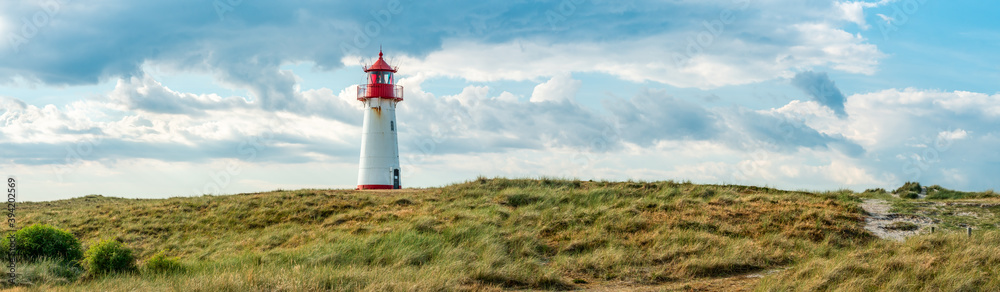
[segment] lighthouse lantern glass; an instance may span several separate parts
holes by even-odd
[[[370,74],[370,83],[373,84],[393,84],[392,76],[392,72],[387,72],[375,71]]]

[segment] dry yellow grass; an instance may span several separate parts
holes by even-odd
[[[758,279],[744,276],[845,254],[875,240],[863,227],[863,213],[856,205],[858,198],[849,192],[810,193],[741,186],[719,186],[669,182],[594,182],[548,179],[482,179],[440,188],[387,192],[364,192],[344,190],[307,190],[149,200],[122,199],[93,196],[61,201],[22,204],[19,223],[47,223],[71,231],[86,244],[112,237],[133,248],[142,261],[161,251],[180,258],[186,269],[175,273],[140,272],[87,279],[67,277],[67,282],[39,281],[32,289],[63,290],[312,291],[331,290],[370,291],[618,288],[717,289],[750,289]]]

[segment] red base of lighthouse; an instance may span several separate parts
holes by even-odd
[[[379,190],[390,189],[394,189],[394,185],[358,185],[356,189],[357,190]]]

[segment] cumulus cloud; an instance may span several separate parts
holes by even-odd
[[[197,161],[214,158],[239,158],[235,147],[251,137],[266,135],[281,145],[269,157],[287,162],[349,159],[358,138],[359,109],[350,102],[348,89],[335,97],[329,89],[312,90],[296,94],[308,98],[300,103],[321,109],[337,109],[342,114],[320,115],[313,111],[275,113],[256,107],[240,97],[223,98],[213,95],[198,95],[173,91],[148,76],[124,79],[103,99],[77,102],[62,109],[51,106],[40,108],[12,99],[5,99],[4,126],[0,134],[27,143],[8,148],[4,156],[21,163],[42,164],[61,163],[60,149],[92,138],[103,142],[100,150],[87,160],[145,158],[169,161]],[[663,141],[694,140],[738,140],[736,133],[746,133],[748,138],[757,141],[773,141],[781,126],[775,118],[749,111],[732,113],[710,109],[669,96],[663,90],[645,90],[630,99],[610,99],[603,102],[609,114],[601,114],[572,102],[572,95],[543,102],[520,101],[507,92],[494,93],[487,87],[467,87],[461,94],[439,97],[421,90],[418,83],[408,87],[407,99],[399,107],[402,148],[411,153],[430,152],[434,154],[459,153],[494,153],[520,149],[566,148],[601,152],[614,151],[628,144],[651,146]],[[776,143],[788,151],[801,147],[813,148],[844,143],[796,123],[795,130]],[[558,77],[538,86],[559,84],[574,84],[578,82],[567,77]],[[744,128],[722,128],[723,124],[732,119]]]
[[[205,110],[219,110],[239,108],[247,108],[250,104],[240,97],[233,97],[223,98],[214,94],[197,95],[188,93],[180,93],[171,90],[147,75],[130,77],[129,79],[120,79],[115,88],[109,95],[110,99],[125,106],[130,110],[134,110],[157,113],[188,115],[203,115]]]
[[[572,101],[579,82],[566,75],[538,84],[533,96],[545,101],[524,101],[507,92],[495,93],[490,87],[470,86],[457,95],[439,96],[421,90],[419,77],[403,79],[407,98],[398,108],[402,152],[426,156],[500,153],[530,149],[572,149],[589,153],[614,153],[633,146],[650,147],[673,141],[712,141],[734,149],[766,149],[782,153],[792,153],[805,149],[829,149],[854,157],[865,151],[841,135],[821,133],[803,123],[777,114],[740,109],[707,108],[669,95],[663,90],[644,90],[629,99],[614,98],[602,102],[608,113],[600,113]],[[120,81],[104,98],[74,103],[62,109],[51,106],[38,108],[13,99],[5,99],[4,126],[0,134],[22,143],[15,145],[8,143],[4,155],[11,163],[32,164],[63,164],[65,151],[58,150],[92,140],[102,141],[99,150],[82,159],[90,161],[141,159],[196,162],[222,158],[242,158],[238,146],[265,135],[274,146],[261,159],[291,163],[353,160],[359,137],[360,110],[353,99],[351,87],[335,95],[328,88],[295,93],[303,99],[296,102],[311,110],[271,112],[241,98],[190,94],[171,90],[147,75]]]
[[[280,161],[284,163],[311,161],[339,161],[354,154],[354,138],[347,144],[345,137],[357,138],[359,116],[328,115],[320,112],[349,107],[328,90],[314,90],[298,94],[308,97],[299,103],[313,105],[315,109],[294,113],[274,112],[252,106],[241,97],[222,98],[216,95],[199,95],[173,91],[148,76],[120,80],[113,90],[97,98],[74,102],[63,107],[52,105],[38,107],[13,98],[5,98],[0,102],[3,112],[0,116],[0,135],[4,136],[0,162],[29,165],[74,164],[84,161],[110,161],[136,159],[154,159],[164,161],[200,162],[224,158],[247,159],[247,147],[260,144],[262,139],[273,146],[267,151],[253,151],[255,161]]]
[[[313,62],[321,70],[333,69],[374,53],[377,43],[402,56],[407,66],[421,72],[478,80],[531,80],[555,76],[559,72],[601,72],[636,81],[654,81],[682,87],[707,88],[787,77],[791,69],[827,66],[848,72],[870,74],[884,55],[864,39],[827,24],[829,8],[803,3],[756,2],[745,6],[726,1],[692,3],[688,1],[589,2],[575,3],[571,13],[560,12],[560,3],[489,1],[457,6],[442,2],[414,4],[394,0],[359,2],[244,2],[220,12],[210,2],[183,0],[159,3],[109,1],[93,3],[61,2],[58,14],[15,52],[13,44],[0,45],[0,82],[20,78],[51,84],[92,84],[109,79],[141,77],[143,63],[154,62],[181,70],[209,72],[221,81],[250,91],[249,100],[269,110],[298,110],[294,75],[278,68],[289,62]],[[0,18],[9,32],[20,25],[17,20],[44,10],[34,1],[13,1],[0,4]],[[734,12],[732,21],[720,22],[724,11]],[[704,22],[721,24],[717,30],[705,31]]]
[[[552,101],[556,102],[567,101],[572,101],[576,94],[582,84],[581,81],[572,79],[571,75],[567,72],[555,75],[552,79],[545,83],[540,84],[535,87],[529,100],[532,102],[537,102]]]
[[[850,73],[873,74],[884,55],[873,44],[867,44],[864,38],[823,23],[802,23],[765,31],[742,31],[716,37],[709,46],[695,45],[699,51],[687,53],[689,43],[677,40],[692,40],[699,35],[699,31],[667,31],[649,36],[640,36],[611,43],[584,39],[555,42],[544,39],[521,39],[500,43],[491,43],[465,39],[445,39],[440,50],[419,57],[405,56],[401,58],[409,69],[430,76],[461,78],[472,81],[531,80],[552,76],[565,71],[606,73],[626,80],[638,82],[652,81],[680,87],[714,88],[729,85],[746,84],[790,76],[793,69],[826,66]],[[481,56],[504,56],[501,58],[485,58]]]
[[[863,29],[867,29],[871,26],[867,24],[864,13],[864,9],[873,8],[886,5],[894,0],[882,0],[876,2],[854,1],[841,1],[835,2],[835,6],[840,9],[843,19],[854,23]],[[884,18],[884,16],[880,14]]]
[[[814,101],[794,101],[777,109],[755,110],[738,107],[706,107],[670,95],[664,90],[644,90],[629,99],[605,99],[603,113],[566,100],[534,102],[483,86],[468,86],[460,94],[440,96],[422,90],[420,78],[405,78],[407,99],[399,106],[400,144],[406,169],[432,174],[456,161],[473,161],[480,173],[502,175],[573,170],[565,175],[613,178],[698,178],[708,182],[731,181],[746,182],[765,181],[786,186],[824,188],[828,186],[887,187],[912,178],[930,182],[966,182],[958,188],[989,187],[987,175],[999,171],[1000,157],[989,150],[1000,146],[1000,134],[996,129],[998,96],[964,92],[893,90],[854,95],[843,106],[853,114],[840,119]],[[359,116],[321,115],[310,112],[266,111],[240,98],[225,98],[172,91],[147,77],[124,80],[102,98],[73,103],[64,107],[37,107],[12,98],[3,98],[1,164],[62,167],[81,163],[112,165],[144,160],[200,164],[223,159],[248,160],[248,152],[239,150],[256,142],[267,146],[254,152],[254,162],[279,164],[354,163],[360,138]],[[296,93],[307,98],[300,103],[361,112],[352,104],[350,87],[335,95],[331,89],[321,89]],[[141,101],[162,96],[161,104]]]
[[[811,127],[832,135],[839,134],[863,146],[866,151],[864,158],[856,164],[872,170],[875,176],[892,175],[885,180],[893,182],[913,181],[947,183],[940,180],[943,176],[943,169],[954,168],[968,170],[968,184],[954,186],[971,190],[993,188],[988,174],[999,172],[1000,155],[988,150],[1000,146],[999,135],[995,126],[998,122],[994,109],[996,104],[1000,104],[1000,95],[992,95],[959,91],[947,92],[932,90],[910,89],[893,89],[854,95],[847,99],[845,109],[852,114],[847,118],[835,118],[816,110],[817,105],[813,102],[795,102],[775,111],[784,114],[806,118]]]
[[[489,87],[468,86],[460,94],[439,97],[421,90],[419,86],[406,86],[407,100],[400,104],[398,112],[401,126],[401,136],[414,135],[411,143],[401,142],[401,147],[411,147],[412,152],[459,153],[504,151],[510,149],[556,147],[588,147],[607,125],[606,118],[566,99],[541,102],[519,101],[506,92],[492,93]],[[431,152],[428,147],[435,147]]]

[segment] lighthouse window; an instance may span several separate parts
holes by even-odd
[[[373,72],[371,75],[371,79],[372,83],[379,84],[391,84],[391,72]]]
[[[391,132],[392,131],[394,131],[395,130],[394,125],[394,121],[390,121]]]

